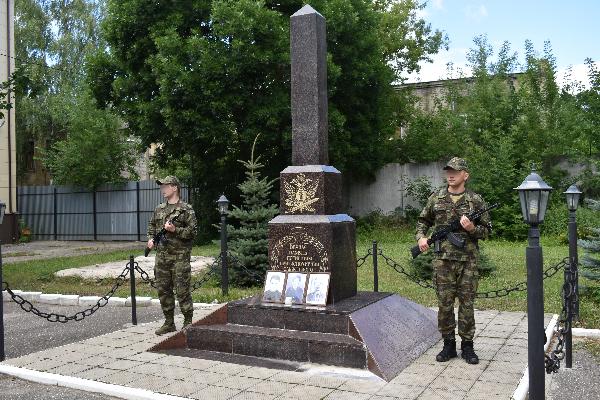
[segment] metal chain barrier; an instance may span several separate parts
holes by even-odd
[[[361,267],[366,261],[367,258],[373,255],[372,249],[370,247],[367,252],[364,256],[357,259],[357,268]]]
[[[561,295],[563,306],[556,325],[555,330],[557,341],[555,348],[551,351],[550,355],[545,354],[545,368],[547,374],[556,373],[560,370],[560,362],[564,359],[565,355],[564,347],[567,334],[571,331],[571,320],[574,301],[577,297],[576,288],[576,283],[577,273],[570,264],[566,268],[566,278],[561,291]]]
[[[495,298],[507,296],[511,293],[514,292],[524,291],[527,290],[527,282],[523,281],[511,288],[505,288],[484,292],[477,293],[476,298]],[[560,271],[564,269],[568,266],[568,256],[555,265],[549,267],[543,271],[543,280],[547,279],[553,276]]]
[[[377,254],[384,258],[385,262],[396,271],[406,276],[408,279],[422,287],[436,290],[435,286],[427,280],[419,277],[406,271],[404,267],[389,257],[385,255],[381,249],[379,249]],[[527,290],[527,282],[524,281],[517,284],[513,287],[507,288],[497,289],[485,292],[480,292],[476,294],[476,298],[482,298],[489,299],[507,296],[513,292],[523,291]],[[544,280],[551,277],[568,266],[570,258],[566,257],[558,263],[550,267],[543,271]]]
[[[218,256],[209,267],[207,272],[198,280],[192,284],[191,289],[192,292],[199,288],[209,280],[212,275],[219,271],[219,264],[222,257]],[[158,289],[155,279],[150,278],[149,274],[145,270],[141,268],[137,262],[135,262],[135,269],[140,275],[142,280],[153,288]]]
[[[262,283],[264,280],[264,275],[255,271],[250,270],[246,267],[244,265],[238,258],[229,252],[228,253],[228,260],[234,261],[233,262],[238,268],[244,272],[258,283]]]
[[[402,274],[409,278],[413,282],[424,288],[434,289],[435,291],[435,286],[430,283],[426,280],[412,274],[406,271],[403,266],[384,254],[382,249],[379,249],[377,254],[382,257],[383,257],[387,265],[393,268],[397,272]]]
[[[127,264],[119,276],[115,280],[115,282],[112,287],[105,295],[100,298],[94,306],[69,316],[63,314],[42,312],[29,301],[12,291],[7,282],[2,282],[3,288],[11,297],[12,301],[19,305],[23,311],[28,312],[52,322],[66,323],[70,321],[80,321],[93,314],[101,308],[107,305],[109,300],[120,286],[127,282],[129,270],[129,262]]]
[[[156,284],[154,279],[150,278],[149,274],[144,270],[141,268],[137,262],[135,262],[135,270],[139,273],[142,280],[153,288],[158,290],[158,286]]]

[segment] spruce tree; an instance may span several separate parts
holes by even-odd
[[[275,179],[269,179],[261,176],[260,170],[263,166],[258,155],[255,159],[254,152],[259,135],[257,135],[253,143],[250,160],[246,161],[238,160],[245,168],[246,180],[237,186],[240,190],[243,204],[239,207],[233,206],[229,216],[234,218],[240,224],[236,227],[229,227],[230,237],[229,247],[234,256],[238,259],[241,265],[234,262],[231,266],[231,280],[234,285],[243,286],[251,286],[260,282],[268,268],[268,228],[267,224],[279,211],[278,206],[269,202]]]
[[[578,244],[587,251],[581,262],[583,266],[581,270],[581,275],[596,284],[592,286],[581,285],[580,289],[582,293],[592,296],[596,301],[600,302],[600,286],[597,284],[600,283],[600,228],[593,229],[593,233],[588,239],[579,241]],[[600,211],[600,201],[589,199],[586,201],[591,209]]]

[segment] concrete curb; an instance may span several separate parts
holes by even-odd
[[[572,328],[572,335],[576,337],[596,338],[600,338],[600,329],[594,329],[576,328]]]
[[[148,390],[110,384],[79,378],[31,370],[23,368],[19,368],[4,364],[0,364],[0,373],[6,374],[11,376],[30,381],[48,385],[55,385],[90,392],[99,393],[123,399],[138,400],[186,400],[187,398],[157,393]]]
[[[94,306],[101,297],[95,296],[64,295],[62,294],[45,294],[41,292],[30,292],[19,290],[11,290],[16,294],[33,303],[67,306],[78,306],[89,307]],[[160,306],[159,300],[150,297],[136,296],[136,307]],[[120,297],[111,297],[107,305],[119,307],[131,307],[131,297],[124,298]],[[193,303],[194,309],[201,309],[207,307],[211,307],[219,303]],[[10,302],[12,300],[7,291],[2,291],[3,302]],[[178,305],[178,300],[175,304]]]
[[[529,382],[528,367],[526,367],[523,372],[523,375],[518,385],[511,398],[511,400],[524,400],[528,397],[529,387]],[[551,338],[553,337],[554,330],[559,318],[558,314],[554,314],[546,329],[545,334],[548,339],[544,347],[544,352],[546,352],[551,342]]]

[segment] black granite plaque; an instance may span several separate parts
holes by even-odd
[[[321,272],[331,272],[329,296],[329,302],[335,302],[356,294],[357,279],[356,260],[355,221],[344,213],[335,215],[280,215],[269,222],[269,261],[271,269],[284,271]]]
[[[352,313],[351,320],[361,340],[368,348],[374,364],[369,369],[389,381],[433,345],[438,342],[440,337],[437,327],[437,312],[397,295],[392,295]]]

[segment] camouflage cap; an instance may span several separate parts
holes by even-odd
[[[169,175],[164,178],[160,179],[157,179],[156,182],[158,185],[169,184],[178,186],[180,189],[181,185],[181,184],[177,177]]]
[[[452,169],[458,171],[463,170],[468,172],[469,170],[466,160],[463,159],[458,157],[453,157],[446,165],[443,169],[445,170]]]

